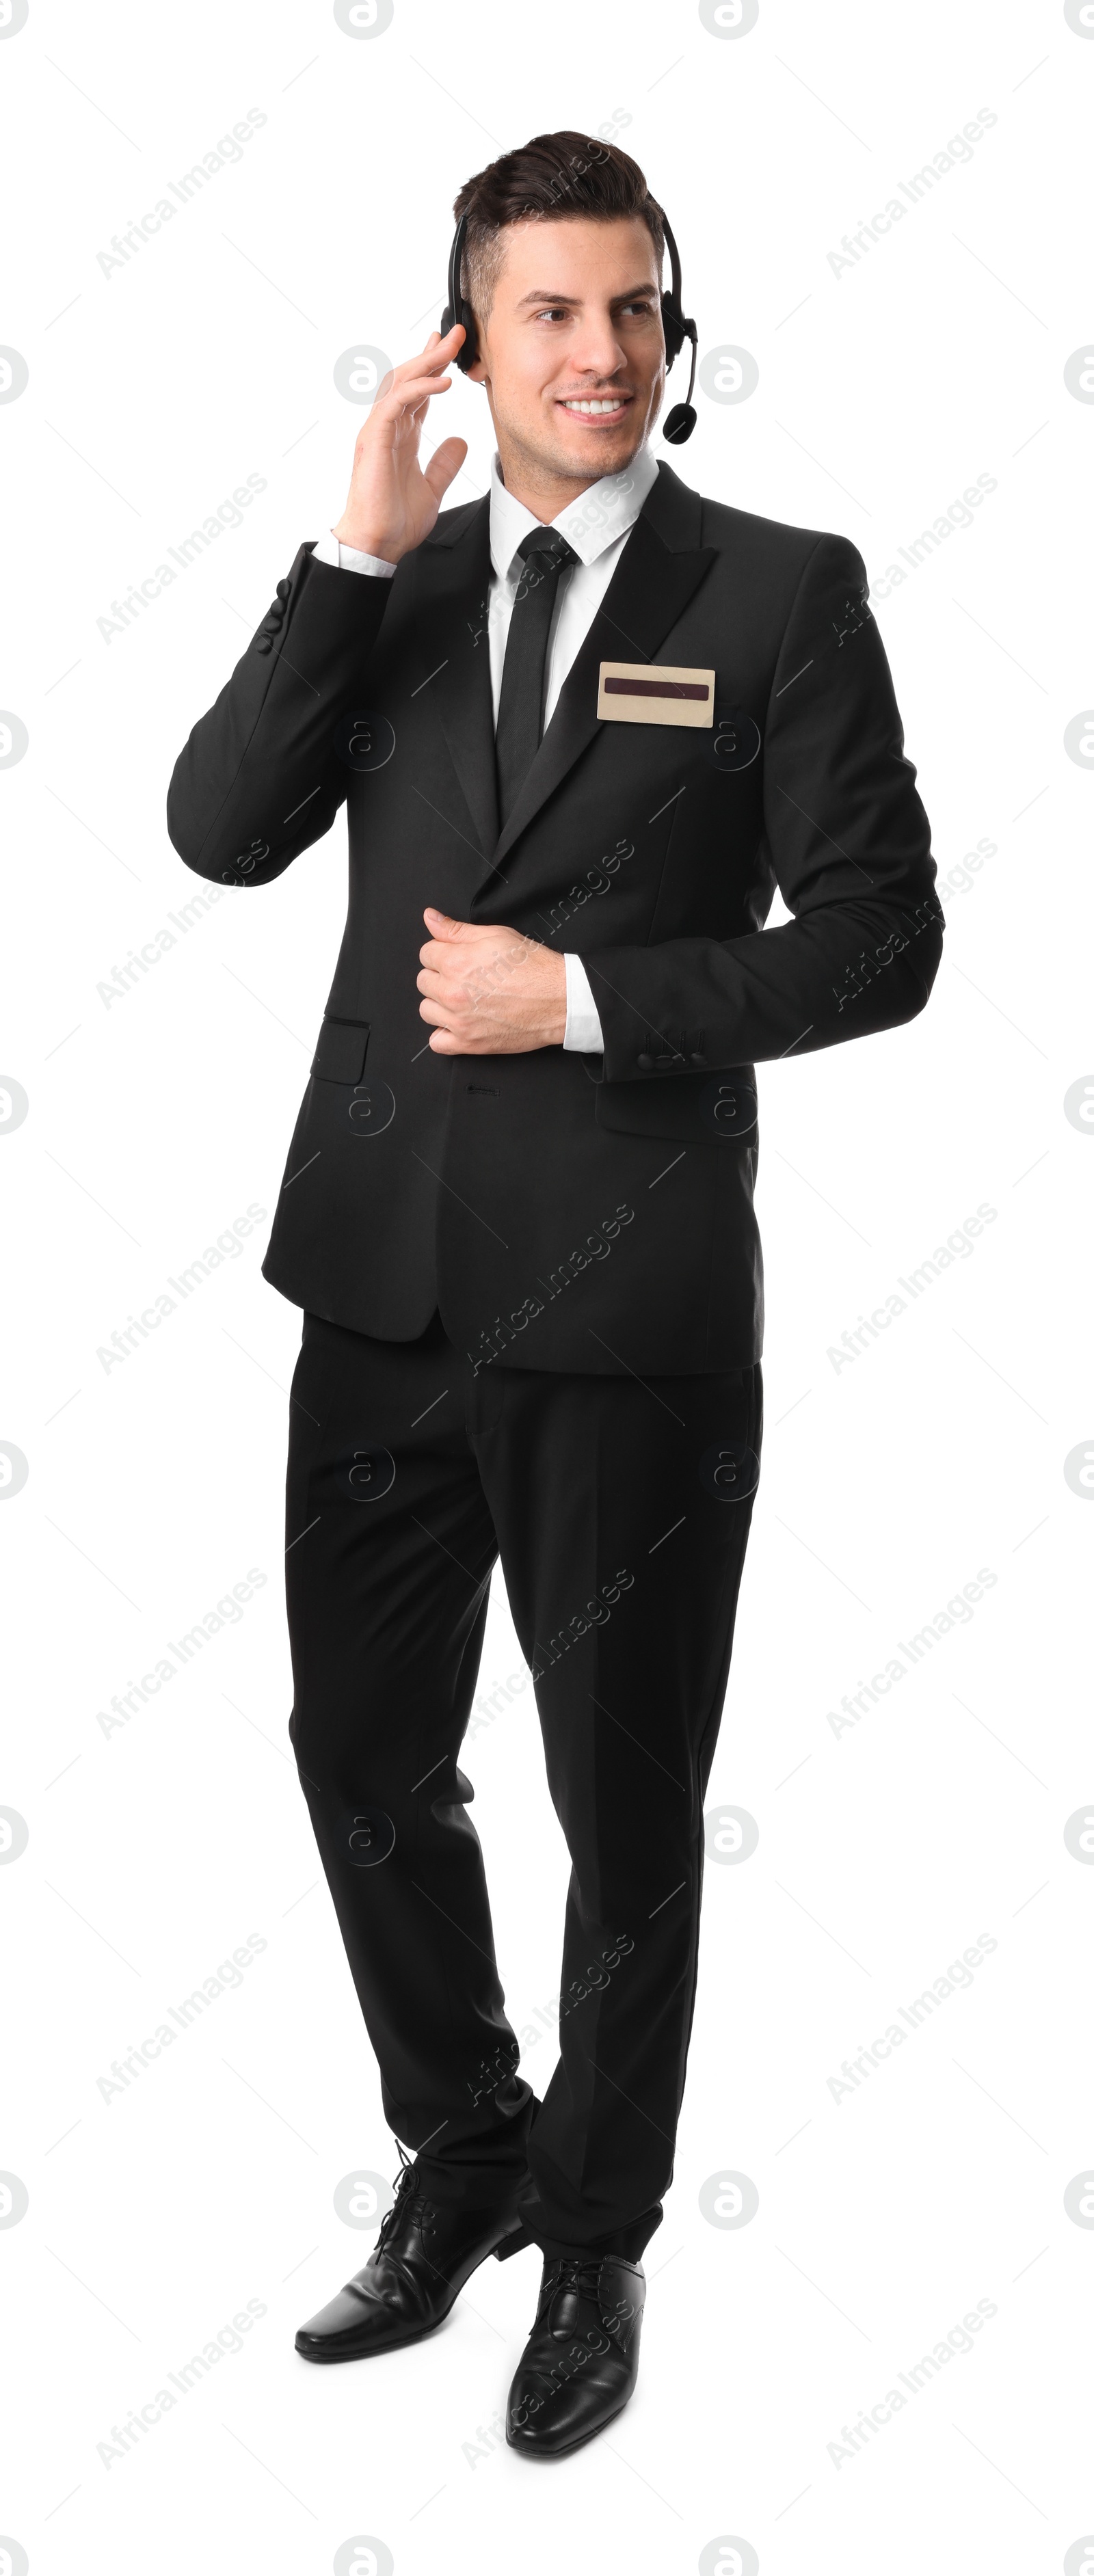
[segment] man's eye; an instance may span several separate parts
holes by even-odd
[[[637,315],[644,318],[649,318],[655,310],[652,300],[648,298],[635,299],[618,309],[621,315]],[[566,320],[570,318],[568,307],[544,307],[537,310],[533,317],[537,320]]]

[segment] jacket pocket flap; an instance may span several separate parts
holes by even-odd
[[[596,1116],[598,1125],[611,1131],[691,1144],[756,1143],[757,1104],[754,1072],[750,1066],[730,1068],[716,1074],[683,1074],[649,1082],[600,1083],[596,1092]]]
[[[320,1033],[310,1072],[326,1079],[350,1085],[358,1084],[363,1073],[371,1024],[325,1016]]]

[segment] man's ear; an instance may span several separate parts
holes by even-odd
[[[488,380],[485,359],[479,353],[470,367],[463,371],[468,381],[484,386]],[[483,330],[472,307],[477,347],[481,353],[484,337]]]

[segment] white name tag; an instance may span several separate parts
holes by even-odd
[[[635,665],[613,662],[600,663],[597,718],[610,721],[710,728],[713,724],[716,671],[654,664]]]

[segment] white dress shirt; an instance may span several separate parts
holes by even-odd
[[[559,576],[547,648],[543,724],[546,732],[565,680],[605,594],[629,534],[657,477],[657,461],[644,446],[622,473],[601,478],[559,513],[550,524],[567,539],[579,559]],[[524,567],[516,549],[529,532],[543,523],[506,490],[496,453],[490,471],[490,575],[488,621],[492,700],[496,727],[506,646],[516,588]],[[586,1053],[603,1051],[602,1029],[584,966],[576,953],[564,952],[567,1005],[564,1049]],[[396,566],[340,543],[331,533],[314,546],[315,559],[331,566],[391,578]]]

